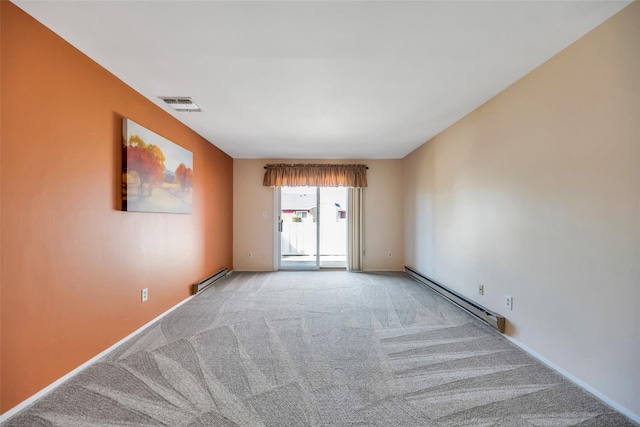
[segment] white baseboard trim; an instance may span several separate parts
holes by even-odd
[[[192,299],[196,295],[192,295],[164,312],[135,331],[92,358],[82,364],[57,380],[17,405],[6,412],[0,415],[0,423],[4,422],[36,401],[65,382],[100,359],[105,356],[119,346],[135,336],[171,312]]]
[[[640,415],[634,413],[592,387],[566,371],[512,337],[502,334],[507,339],[527,353],[558,373],[596,397],[612,408],[628,417],[635,422],[640,424]]]

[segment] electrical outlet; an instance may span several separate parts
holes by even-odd
[[[141,290],[141,300],[142,302],[146,302],[148,299],[148,288],[145,288]]]
[[[387,256],[388,256],[390,259],[393,255],[391,251],[389,251]]]
[[[482,284],[480,284],[478,288],[478,291],[479,295],[484,295],[484,285]]]
[[[252,252],[247,252],[247,256],[250,260],[253,256]]]
[[[505,307],[509,310],[513,310],[513,299],[511,296],[507,295],[505,295]]]

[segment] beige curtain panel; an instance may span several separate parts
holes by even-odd
[[[347,233],[347,271],[363,271],[364,239],[364,188],[348,188],[348,198]]]
[[[276,187],[287,186],[291,187],[302,186],[335,187],[343,187],[360,188],[367,187],[366,165],[358,164],[267,164],[263,182],[263,186]]]

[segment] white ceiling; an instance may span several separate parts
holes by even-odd
[[[627,5],[631,1],[177,1],[13,1],[19,6],[105,68],[234,158],[401,158],[510,85]],[[157,96],[190,96],[205,111],[201,113],[176,113],[159,100]]]

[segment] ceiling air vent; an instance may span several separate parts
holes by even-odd
[[[184,112],[199,112],[203,111],[198,105],[194,103],[190,97],[158,97],[161,99],[172,108],[177,111]]]

